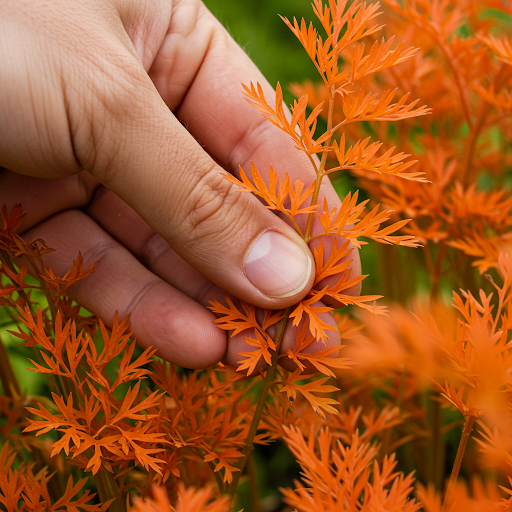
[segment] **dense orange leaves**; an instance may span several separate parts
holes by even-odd
[[[18,512],[47,511],[56,512],[60,510],[81,510],[87,512],[101,512],[107,510],[111,502],[106,502],[101,505],[92,503],[95,496],[88,490],[82,491],[88,479],[81,480],[75,485],[70,477],[57,500],[52,504],[50,497],[49,480],[52,476],[44,469],[34,473],[32,465],[24,463],[19,466],[15,452],[7,442],[0,452],[0,504],[6,512]]]
[[[55,335],[53,339],[45,334],[40,312],[36,323],[27,306],[22,320],[30,330],[30,334],[18,333],[28,346],[40,345],[44,365],[34,363],[36,372],[48,373],[65,378],[71,383],[68,396],[63,397],[53,393],[54,406],[49,410],[41,404],[37,408],[28,408],[28,412],[41,419],[30,419],[26,432],[37,431],[40,435],[53,429],[61,433],[60,439],[53,444],[51,457],[63,451],[87,470],[97,473],[102,467],[112,471],[116,465],[125,465],[130,459],[147,469],[151,469],[161,474],[160,459],[154,455],[163,451],[162,446],[168,443],[163,432],[155,431],[158,415],[147,413],[158,404],[159,392],[147,394],[140,392],[141,381],[151,372],[141,367],[151,362],[153,351],[146,349],[136,361],[131,361],[134,349],[133,343],[127,348],[130,333],[126,333],[127,320],[120,325],[115,321],[110,337],[101,322],[100,327],[103,335],[104,349],[99,355],[90,336],[82,332],[78,333],[70,320],[64,327],[58,312],[55,324]],[[113,383],[106,373],[107,364],[123,352],[116,378]],[[128,388],[122,399],[117,399],[115,393],[119,386],[133,381],[137,382]],[[86,375],[78,375],[83,360],[88,368]]]
[[[406,172],[415,162],[406,160],[408,155],[390,150],[380,152],[382,144],[369,142],[367,137],[347,148],[344,127],[354,122],[404,120],[430,113],[427,107],[417,106],[418,100],[408,101],[408,93],[394,103],[395,91],[365,93],[363,81],[369,76],[403,62],[412,57],[417,49],[393,45],[393,38],[373,45],[367,53],[361,40],[380,30],[379,26],[367,24],[378,16],[378,5],[368,5],[357,2],[330,2],[328,6],[317,0],[312,6],[326,34],[324,38],[310,23],[284,20],[303,45],[321,75],[324,85],[325,97],[315,105],[307,95],[302,95],[290,106],[291,117],[284,111],[282,88],[277,84],[275,106],[266,98],[259,84],[244,85],[244,93],[249,103],[257,109],[271,122],[290,136],[298,149],[308,155],[316,175],[316,181],[304,183],[299,179],[293,184],[287,174],[283,179],[270,167],[268,178],[252,164],[250,175],[240,168],[239,178],[226,174],[227,179],[239,186],[240,193],[252,193],[260,197],[269,208],[284,215],[306,242],[316,242],[314,249],[316,275],[313,288],[301,302],[283,313],[257,312],[253,306],[226,298],[227,307],[216,301],[210,307],[219,317],[215,323],[233,335],[241,333],[250,350],[241,352],[238,370],[251,375],[263,365],[270,367],[265,374],[265,389],[278,388],[293,405],[299,393],[319,415],[336,414],[337,400],[329,396],[339,388],[327,382],[334,369],[342,370],[350,367],[349,359],[336,356],[341,346],[317,348],[318,342],[326,343],[329,331],[336,330],[326,315],[334,309],[326,304],[355,305],[374,313],[383,313],[385,308],[376,304],[379,295],[354,296],[353,292],[366,276],[352,275],[352,250],[372,241],[414,247],[418,246],[418,240],[411,234],[395,234],[408,223],[405,219],[386,225],[393,213],[376,207],[367,210],[367,201],[358,202],[358,193],[348,193],[339,206],[330,206],[319,198],[320,184],[325,177],[335,172],[357,168],[421,182],[426,181],[421,173]],[[284,327],[288,318],[296,329],[296,344],[284,354],[279,354]],[[271,385],[276,365],[283,357],[295,366],[295,370]],[[340,56],[350,47],[354,50],[346,68],[339,68]],[[305,373],[314,370],[323,373],[326,377],[304,383]],[[317,121],[320,115],[327,116],[327,130],[319,134]],[[339,121],[332,118],[336,107],[344,112],[344,119]],[[335,155],[338,162],[329,167],[327,155]],[[322,231],[312,231],[313,223]]]
[[[283,19],[303,45],[324,80],[326,100],[312,105],[307,95],[302,95],[290,106],[291,117],[284,111],[282,89],[278,83],[274,108],[265,96],[260,84],[243,85],[247,100],[271,122],[290,136],[299,150],[307,154],[316,174],[316,181],[304,183],[299,179],[293,184],[286,174],[283,180],[271,167],[267,180],[252,163],[250,178],[243,168],[239,169],[240,179],[230,175],[225,178],[241,187],[238,191],[258,195],[269,208],[286,216],[299,234],[307,242],[320,239],[314,250],[316,275],[313,288],[299,304],[282,313],[277,327],[267,321],[271,312],[262,313],[259,319],[255,307],[226,298],[227,307],[214,301],[210,309],[220,316],[215,323],[233,335],[246,331],[251,334],[242,337],[251,349],[240,353],[239,370],[252,374],[263,364],[267,365],[264,388],[280,387],[292,404],[299,393],[319,415],[335,414],[337,401],[330,396],[338,388],[326,382],[333,373],[332,368],[343,369],[349,367],[348,359],[336,357],[339,347],[310,350],[314,343],[324,342],[335,328],[325,315],[334,309],[322,303],[326,301],[356,306],[381,314],[385,308],[375,305],[378,295],[355,297],[353,291],[366,276],[352,276],[351,255],[354,248],[368,243],[364,238],[382,243],[418,247],[415,236],[394,234],[408,222],[403,220],[390,225],[383,226],[391,218],[392,211],[380,211],[377,207],[367,210],[365,201],[357,203],[358,194],[349,193],[336,208],[319,199],[320,183],[330,173],[361,166],[368,170],[404,177],[410,180],[425,181],[421,174],[404,172],[415,162],[404,162],[408,155],[389,150],[379,155],[380,143],[369,144],[367,138],[346,149],[344,134],[336,140],[336,132],[344,129],[347,124],[363,121],[383,121],[408,119],[430,113],[426,107],[416,107],[418,100],[409,103],[407,94],[393,104],[395,92],[365,93],[359,82],[368,76],[405,61],[414,54],[415,48],[392,47],[393,40],[374,45],[366,55],[363,43],[356,46],[351,59],[351,68],[339,69],[339,58],[348,47],[379,30],[379,26],[367,26],[378,14],[378,6],[354,2],[349,6],[346,2],[331,3],[314,2],[314,10],[326,33],[325,39],[311,24]],[[288,317],[296,328],[297,340],[293,349],[279,355],[284,328]],[[277,383],[271,384],[277,364],[284,354],[297,368]],[[325,373],[326,377],[304,383],[304,373],[309,368]],[[327,130],[317,134],[317,121],[320,114],[327,115]],[[344,121],[335,123],[333,117],[334,105],[340,105],[345,115]],[[330,153],[336,155],[339,165],[327,166],[327,157]],[[324,229],[312,235],[313,223]],[[328,237],[331,249],[327,251],[322,237]],[[312,112],[306,111],[309,102]]]
[[[421,506],[408,498],[412,489],[413,475],[405,476],[394,472],[396,463],[394,456],[384,458],[381,465],[374,461],[376,454],[376,447],[361,441],[357,433],[353,436],[348,447],[334,440],[329,430],[322,430],[317,438],[312,431],[307,441],[298,429],[286,428],[285,439],[302,468],[302,482],[295,481],[295,489],[284,489],[283,492],[287,503],[301,512],[332,511],[371,511],[378,510],[412,512],[419,510]]]
[[[442,501],[432,488],[425,489],[423,486],[419,486],[418,495],[423,505],[423,512],[510,512],[512,505],[508,502],[503,501],[499,489],[494,485],[475,478],[469,487],[462,482],[456,485],[452,491],[449,504],[443,506]]]
[[[137,500],[135,505],[131,510],[134,512],[225,512],[229,506],[229,500],[226,498],[214,498],[214,492],[211,486],[196,490],[192,488],[186,489],[180,484],[178,492],[178,500],[175,507],[170,504],[168,497],[163,489],[156,487],[153,490],[153,499]]]
[[[464,422],[445,420],[442,433],[465,424],[445,502],[431,489],[419,492],[425,510],[506,510],[511,506],[496,484],[476,484],[469,490],[455,483],[466,452],[466,472],[489,466],[509,474],[510,435],[510,310],[511,199],[508,182],[512,155],[510,142],[511,124],[512,48],[509,35],[512,11],[508,2],[492,1],[413,0],[402,2],[383,0],[386,23],[384,38],[371,33],[368,58],[362,57],[363,45],[340,51],[348,66],[337,71],[336,93],[343,99],[330,110],[323,107],[319,114],[332,129],[340,127],[345,131],[338,140],[330,143],[326,165],[332,175],[350,169],[369,198],[365,205],[378,220],[377,206],[383,205],[400,236],[411,235],[411,245],[421,243],[424,257],[386,261],[386,278],[390,289],[406,291],[406,295],[394,294],[400,304],[390,306],[388,317],[377,317],[365,311],[359,312],[360,326],[345,316],[339,318],[340,332],[346,331],[344,354],[353,361],[353,371],[338,376],[350,399],[367,406],[382,404],[374,392],[408,412],[409,418],[383,441],[386,449],[400,439],[412,444],[416,453],[425,448],[425,464],[417,459],[418,477],[441,488],[444,443],[439,424],[443,415],[438,403],[460,410]],[[294,85],[293,90],[301,99],[307,97],[311,111],[328,102],[332,93],[325,85],[328,65],[322,60],[323,83]],[[318,46],[313,45],[313,28],[295,21],[291,24],[310,56],[319,66]],[[316,210],[326,232],[334,229],[356,245],[362,241],[338,230],[337,213],[325,208]],[[386,69],[355,84],[343,84],[400,55],[407,57],[399,66]],[[393,107],[406,118],[394,127],[374,122]],[[427,278],[429,297],[413,297],[415,292]],[[473,425],[481,448],[480,456],[471,441]],[[357,209],[357,199],[348,195],[344,204]],[[401,264],[406,266],[408,283],[395,283],[403,279]],[[432,115],[406,119],[407,112]],[[370,127],[350,121],[370,119]],[[469,265],[475,266],[484,275],[481,280]],[[418,97],[430,107],[418,108]],[[366,225],[362,221],[351,228],[355,231]],[[427,275],[414,268],[424,264]],[[446,296],[454,288],[453,303]],[[421,48],[407,51],[407,45]],[[392,49],[392,39],[400,43]],[[395,155],[395,145],[403,152]],[[429,406],[426,397],[435,398]]]
[[[512,156],[506,137],[510,132],[512,53],[509,38],[501,35],[498,22],[491,33],[490,9],[500,10],[504,16],[511,14],[508,2],[461,2],[412,0],[405,3],[385,0],[384,4],[399,14],[401,18],[390,17],[387,30],[405,42],[421,44],[421,49],[402,65],[382,71],[377,77],[368,77],[357,93],[357,98],[377,93],[384,89],[399,93],[420,95],[436,115],[433,124],[423,117],[420,123],[403,122],[397,132],[373,124],[373,129],[385,147],[393,147],[397,144],[417,162],[414,175],[422,178],[411,183],[393,178],[393,172],[375,173],[367,166],[363,155],[357,164],[351,166],[349,158],[336,158],[341,168],[348,167],[359,177],[361,184],[377,202],[394,211],[395,219],[412,219],[402,230],[417,236],[425,246],[424,252],[433,252],[429,245],[438,244],[441,254],[451,255],[442,261],[431,261],[432,256],[426,257],[430,272],[441,276],[454,269],[449,260],[463,261],[461,252],[474,258],[474,263],[482,273],[495,265],[500,251],[508,251],[510,244],[511,198],[503,186]],[[294,89],[307,94],[310,108],[329,97],[325,89],[307,84]],[[357,137],[366,140],[364,126],[355,123],[346,134],[352,148],[358,145]],[[345,124],[350,107],[342,106],[334,110],[334,125]],[[483,190],[475,184],[485,176],[492,180],[492,186]],[[350,95],[351,101],[355,101],[356,96]],[[342,136],[343,146],[348,144]],[[452,253],[448,247],[458,249]]]

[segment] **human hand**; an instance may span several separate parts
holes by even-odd
[[[0,162],[7,170],[0,171],[0,204],[22,203],[28,215],[23,227],[26,238],[41,237],[56,251],[47,255],[45,260],[57,273],[66,271],[79,250],[88,264],[99,260],[95,273],[69,290],[72,297],[109,324],[117,309],[122,317],[130,312],[133,331],[140,343],[157,347],[160,356],[186,367],[206,367],[222,359],[234,365],[242,348],[242,338],[230,339],[211,323],[215,316],[205,308],[211,299],[221,300],[224,292],[262,308],[281,309],[298,302],[310,290],[314,276],[311,253],[296,232],[249,194],[240,194],[222,175],[225,169],[235,174],[239,164],[248,169],[251,159],[264,175],[271,163],[279,174],[309,182],[315,179],[307,158],[295,149],[293,142],[248,105],[241,94],[241,83],[260,82],[268,99],[274,94],[266,80],[208,10],[198,0],[130,0],[91,0],[84,2],[69,0],[4,0],[0,8],[0,52],[3,64],[0,88]],[[322,193],[331,205],[340,204],[334,190],[325,182]],[[293,332],[289,328],[282,348],[293,344]],[[358,257],[354,254],[353,273],[360,273]],[[332,332],[329,344],[339,344],[337,333]]]

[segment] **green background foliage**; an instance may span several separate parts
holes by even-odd
[[[252,0],[241,2],[234,0],[205,0],[205,4],[227,29],[231,35],[261,70],[270,83],[274,88],[278,80],[284,87],[291,82],[300,82],[306,79],[317,80],[318,76],[316,71],[298,40],[279,17],[281,15],[292,20],[294,16],[299,20],[303,17],[307,20],[313,19],[313,12],[309,0]]]

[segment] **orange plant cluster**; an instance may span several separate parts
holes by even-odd
[[[272,210],[284,216],[312,248],[316,264],[315,286],[301,302],[283,311],[262,311],[231,297],[210,304],[218,326],[233,335],[243,333],[247,346],[235,368],[220,364],[206,370],[184,370],[156,357],[154,350],[137,348],[127,320],[115,318],[109,327],[68,298],[68,289],[92,273],[79,255],[67,274],[58,277],[43,261],[50,248],[41,240],[26,240],[20,236],[24,215],[21,206],[0,211],[0,323],[30,352],[32,369],[46,378],[41,396],[27,396],[10,362],[4,336],[0,340],[0,510],[8,512],[56,511],[219,512],[241,509],[244,485],[250,488],[249,510],[450,512],[512,510],[512,381],[512,258],[509,247],[512,201],[506,185],[511,164],[512,44],[502,32],[511,26],[512,8],[500,0],[384,0],[384,5],[344,0],[312,0],[317,23],[283,19],[304,47],[321,77],[318,84],[294,85],[298,97],[287,114],[279,84],[275,99],[265,98],[258,83],[244,85],[246,99],[277,127],[286,132],[309,159],[317,177],[313,183],[293,182],[273,169],[239,169],[239,176],[226,175],[244,193],[256,194]],[[375,294],[355,297],[348,292],[366,276],[351,276],[351,251],[373,241],[392,248],[410,266],[390,264],[385,276],[372,276],[376,281],[397,280],[408,270],[409,292],[386,308]],[[296,479],[279,490],[281,498],[273,506],[258,498],[258,459],[258,448],[283,443],[298,467]],[[348,170],[360,183],[365,199],[350,191],[336,208],[319,197],[322,181]],[[334,309],[324,304],[356,306],[334,314],[345,347],[327,345],[328,332],[337,329],[324,315]],[[295,328],[295,346],[286,352],[280,350],[286,326]],[[417,293],[427,273],[429,295]]]

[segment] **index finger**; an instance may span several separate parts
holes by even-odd
[[[316,176],[307,156],[297,149],[289,136],[269,122],[244,99],[242,84],[259,83],[271,105],[275,100],[275,91],[255,65],[214,16],[199,2],[193,2],[199,4],[197,13],[193,20],[185,20],[180,12],[173,13],[167,34],[148,72],[163,100],[210,155],[225,168],[236,174],[240,164],[244,169],[252,160],[263,176],[272,164],[279,174],[288,173],[291,179],[314,180]],[[323,191],[327,199],[333,202],[338,200],[337,194],[326,180]],[[194,26],[185,35],[180,29],[183,25]],[[199,62],[194,56],[203,55]],[[205,42],[205,33],[209,35]]]
[[[192,2],[199,4],[194,19],[185,20],[180,12],[173,13],[166,37],[149,71],[150,76],[163,99],[169,107],[210,155],[226,169],[237,176],[239,165],[248,170],[252,161],[265,180],[270,166],[282,177],[288,174],[292,182],[299,178],[308,186],[317,178],[307,154],[296,149],[291,137],[271,123],[246,101],[241,84],[260,83],[268,103],[274,104],[275,91],[255,65],[214,16],[199,2]],[[321,185],[319,203],[325,198],[331,208],[340,204],[340,199],[328,179],[324,179]],[[353,276],[361,274],[358,250],[354,248],[349,256],[353,261],[351,265]],[[205,54],[197,68],[190,65],[201,51]],[[313,235],[323,231],[320,223],[316,217],[313,226]],[[323,241],[328,253],[332,242],[332,236]],[[210,34],[208,48],[204,50],[204,34]],[[346,292],[355,295],[359,293],[359,285]],[[181,30],[182,26],[194,27],[185,33]],[[306,219],[298,217],[297,221],[300,226]],[[319,245],[317,239],[310,246]]]

